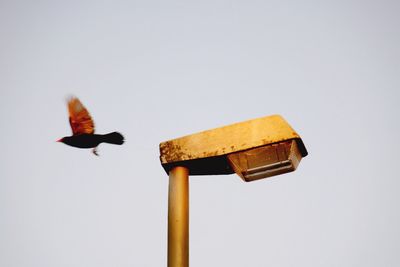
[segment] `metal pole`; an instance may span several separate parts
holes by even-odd
[[[189,169],[179,166],[173,168],[169,173],[169,188],[168,211],[168,267],[189,267]]]

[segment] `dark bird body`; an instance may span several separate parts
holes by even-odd
[[[123,137],[120,133],[116,132],[115,132],[103,135],[99,134],[80,134],[80,135],[64,137],[63,139],[63,143],[64,143],[71,146],[81,148],[92,148],[96,147],[101,143],[107,143],[120,145],[124,143]]]
[[[59,140],[58,141],[71,146],[79,148],[93,148],[93,153],[97,156],[97,146],[102,143],[106,143],[120,145],[124,144],[124,137],[120,133],[116,132],[105,134],[94,134],[94,123],[86,108],[82,105],[78,98],[74,97],[68,101],[69,119],[70,124],[72,129],[73,135],[64,137]]]

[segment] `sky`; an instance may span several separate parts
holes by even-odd
[[[301,136],[309,152],[294,172],[245,184],[237,175],[190,177],[190,266],[277,266],[341,266],[400,266],[400,203],[398,171],[400,96],[400,1],[208,1],[17,1],[1,0],[0,5],[0,129],[0,266],[17,267],[166,266],[168,177],[159,162],[159,143],[192,133],[273,114],[281,114]],[[127,141],[123,146],[99,145],[98,158],[88,150],[76,149],[54,141],[71,134],[65,100],[70,94],[78,96],[94,119],[97,133],[120,131]]]

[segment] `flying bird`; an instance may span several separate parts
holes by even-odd
[[[87,109],[85,108],[77,97],[72,97],[67,101],[69,116],[69,121],[72,131],[72,136],[66,136],[56,141],[61,142],[67,145],[79,148],[92,148],[92,152],[98,157],[97,146],[102,143],[108,143],[112,144],[121,145],[124,143],[124,138],[121,134],[117,132],[113,132],[106,134],[95,134],[94,132],[95,130],[94,123]]]

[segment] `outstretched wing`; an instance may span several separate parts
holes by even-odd
[[[79,99],[75,97],[71,97],[68,101],[69,121],[72,129],[73,135],[86,134],[93,134],[94,132],[94,123],[89,113],[85,107],[82,104]]]

